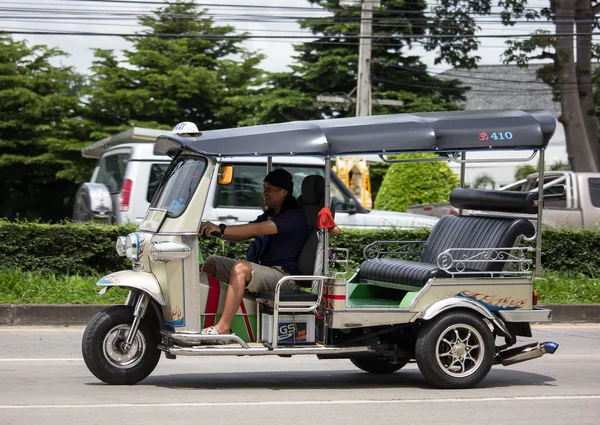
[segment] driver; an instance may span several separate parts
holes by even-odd
[[[251,245],[249,255],[254,251],[252,261],[240,261],[220,256],[210,256],[204,263],[201,270],[228,284],[224,308],[221,318],[216,325],[203,329],[200,334],[208,335],[229,334],[231,324],[241,303],[246,290],[252,293],[257,293],[263,290],[274,291],[278,281],[286,275],[298,274],[298,260],[301,251],[309,235],[308,223],[293,194],[293,182],[292,175],[284,169],[275,169],[266,175],[263,181],[263,196],[267,210],[254,221],[247,224],[227,226],[223,224],[218,225],[210,222],[201,222],[199,235],[209,236],[212,232],[220,232],[225,240],[236,242],[257,238]],[[300,289],[292,280],[282,284],[281,291]]]

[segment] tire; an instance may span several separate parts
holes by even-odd
[[[415,355],[419,369],[426,379],[436,386],[443,388],[461,389],[475,386],[487,375],[492,366],[495,354],[495,344],[493,334],[482,318],[475,314],[462,312],[451,312],[423,325],[416,342]]]
[[[160,358],[160,352],[158,348],[158,334],[157,329],[149,324],[147,320],[142,319],[130,350],[126,354],[121,350],[120,346],[133,320],[133,308],[125,305],[118,305],[107,308],[95,315],[89,322],[82,339],[82,352],[85,363],[92,374],[105,383],[116,385],[129,385],[138,383],[147,377],[155,368]],[[129,354],[131,357],[121,358]]]
[[[403,362],[391,363],[388,359],[382,358],[358,358],[349,360],[358,368],[366,372],[374,374],[388,374],[393,373],[399,370],[407,364],[407,362]]]

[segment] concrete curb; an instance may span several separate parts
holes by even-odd
[[[16,326],[31,325],[85,325],[95,314],[109,305],[55,305],[33,304],[14,305],[0,304],[0,325]]]
[[[109,305],[56,305],[28,304],[18,305],[0,304],[0,326],[52,325],[56,326],[71,325],[86,325],[95,314]],[[583,304],[569,305],[558,304],[554,305],[540,305],[540,307],[552,309],[553,323],[600,323],[600,304]]]

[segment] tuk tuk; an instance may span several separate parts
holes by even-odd
[[[125,305],[110,306],[91,319],[82,338],[82,351],[86,365],[97,378],[109,384],[134,384],[146,378],[155,368],[163,352],[168,360],[183,356],[273,356],[315,355],[321,359],[349,359],[357,368],[373,374],[392,374],[414,360],[424,377],[435,386],[446,388],[469,388],[479,383],[496,363],[506,366],[554,353],[559,345],[553,342],[517,344],[518,337],[532,337],[531,323],[551,321],[551,310],[539,308],[532,283],[540,277],[543,197],[541,193],[469,189],[462,186],[470,152],[487,151],[491,161],[515,161],[501,157],[504,150],[532,151],[523,161],[539,154],[539,170],[544,171],[544,151],[557,126],[554,115],[546,111],[497,110],[386,115],[286,123],[207,131],[193,137],[166,134],[156,138],[156,150],[173,157],[138,231],[118,238],[116,252],[132,261],[132,269],[109,274],[97,282],[103,291],[114,286],[130,290]],[[229,157],[268,157],[266,175],[275,156],[310,156],[324,159],[325,176],[307,176],[303,208],[311,232],[299,260],[300,274],[281,278],[273,292],[246,293],[231,327],[231,335],[204,335],[199,332],[219,319],[228,285],[201,271],[198,233],[212,177],[220,184],[229,184],[235,171]],[[425,241],[375,241],[364,248],[364,260],[358,269],[344,274],[334,268],[344,251],[330,246],[329,231],[316,223],[318,212],[330,209],[330,164],[337,156],[377,154],[386,162],[400,161],[390,154],[432,151],[440,156],[428,160],[456,161],[462,164],[461,186],[453,190],[449,199],[456,208],[479,211],[477,215],[448,215],[441,218]],[[282,284],[291,279],[304,288],[283,292]],[[535,240],[535,248],[521,243]]]

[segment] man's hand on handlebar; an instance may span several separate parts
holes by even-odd
[[[211,236],[217,237],[221,237],[222,236],[221,232],[221,228],[217,225],[213,223],[209,222],[202,222],[200,227],[199,236],[201,237],[205,237],[207,238]]]

